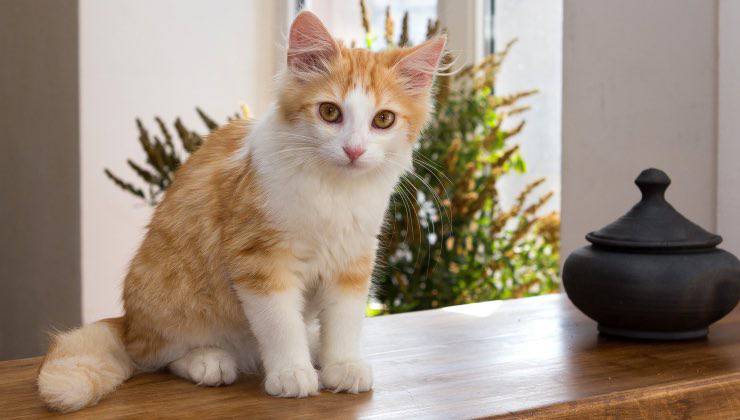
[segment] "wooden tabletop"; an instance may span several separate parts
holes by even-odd
[[[375,391],[358,395],[324,393],[309,399],[281,399],[265,396],[257,376],[243,377],[234,385],[218,388],[202,388],[166,373],[138,375],[96,406],[71,414],[71,418],[213,418],[236,417],[261,418],[355,418],[461,418],[487,416],[539,418],[740,418],[740,311],[736,310],[711,328],[708,339],[680,343],[638,342],[598,336],[595,324],[577,311],[563,296],[553,295],[535,298],[481,303],[428,311],[366,319],[365,351],[375,370]],[[0,362],[0,418],[33,418],[50,416],[36,397],[34,380],[39,358]]]

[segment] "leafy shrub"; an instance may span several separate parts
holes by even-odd
[[[511,208],[502,209],[496,184],[506,173],[527,171],[518,147],[509,140],[523,129],[525,122],[510,123],[509,118],[525,112],[529,107],[517,105],[521,99],[536,93],[532,90],[505,96],[496,95],[494,89],[497,73],[513,42],[501,52],[484,58],[481,62],[437,79],[437,105],[430,125],[420,138],[414,161],[414,172],[403,178],[391,201],[388,226],[382,237],[384,267],[378,268],[376,297],[381,312],[403,312],[485,300],[521,297],[557,291],[559,262],[559,218],[556,212],[541,218],[537,213],[552,196],[551,192],[532,198],[535,191],[545,180],[539,179],[526,186]],[[393,48],[394,31],[393,18],[387,8],[383,36],[387,45]],[[408,17],[406,13],[397,45],[410,45],[408,34]],[[366,18],[362,18],[367,46],[371,48],[375,38]],[[429,21],[427,25],[427,39],[438,34],[441,23]],[[447,55],[442,64],[450,64],[453,58]]]

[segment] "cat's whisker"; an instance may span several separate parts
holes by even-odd
[[[397,185],[400,189],[400,196],[404,201],[409,211],[406,212],[406,223],[403,224],[409,229],[410,227],[412,234],[412,238],[417,238],[414,234],[414,219],[418,228],[418,236],[419,242],[416,243],[417,247],[421,247],[420,241],[424,239],[422,225],[420,221],[418,211],[421,207],[418,200],[412,192],[416,190],[415,186],[409,183],[407,179],[402,175]],[[414,262],[414,267],[418,267],[418,258],[419,252],[417,252]],[[412,204],[416,202],[416,207]],[[428,228],[425,233],[429,233]]]
[[[428,164],[426,167],[436,173],[444,177],[446,182],[452,184],[453,182],[445,173],[439,165],[438,163],[433,161],[428,157],[424,155],[417,151],[415,151],[412,156],[415,160],[417,159],[427,163]]]
[[[297,147],[293,146],[271,151],[265,154],[262,158],[264,160],[274,160],[281,164],[283,169],[294,169],[300,166],[306,162],[306,158],[312,156],[312,154],[302,152],[310,152],[315,151],[315,147],[311,146],[312,147],[307,146]]]
[[[413,157],[413,162],[418,164],[424,168],[434,177],[435,177],[440,186],[443,190],[446,197],[449,197],[445,184],[453,185],[454,183],[441,169],[436,166],[436,164],[427,158],[420,154],[415,154]],[[444,179],[443,181],[440,177],[440,174]]]
[[[453,183],[441,170],[430,167],[430,164],[426,164],[422,161],[417,161],[415,157],[414,162],[419,163],[422,167],[426,168],[429,173],[436,178],[439,185],[442,189],[446,199],[449,199],[450,195],[445,186],[445,183],[435,174],[437,173],[441,174],[448,181],[451,186]],[[444,230],[444,220],[441,218],[446,215],[449,227],[451,232],[451,214],[450,210],[448,206],[443,206],[445,211],[439,215],[442,222]],[[438,197],[438,199],[442,197]]]
[[[442,210],[442,204],[441,199],[426,181],[422,178],[412,171],[406,171],[405,175],[413,176],[422,183],[432,196],[432,200],[437,210],[440,215],[440,221],[443,213]],[[400,166],[398,163],[391,160],[387,161]],[[413,183],[410,184],[413,185]]]
[[[432,196],[432,203],[435,207],[442,223],[442,231],[439,236],[436,234],[435,223],[433,219],[425,214],[425,219],[428,225],[426,233],[427,250],[427,264],[430,264],[432,251],[432,246],[430,238],[430,235],[435,235],[435,241],[443,242],[444,238],[444,223],[441,199],[426,181],[412,171],[407,171],[401,179],[401,182],[405,182],[412,188],[416,190],[418,188],[405,176],[412,176],[421,182],[423,186],[428,189]],[[420,210],[422,207],[418,200],[414,197]],[[401,166],[394,161],[389,160],[392,163]],[[431,232],[429,232],[429,226],[431,226]],[[415,260],[414,266],[416,266],[416,262]]]
[[[289,138],[305,139],[314,141],[318,140],[314,137],[301,134],[285,131],[276,131],[275,134],[279,136],[286,136]]]
[[[434,190],[429,184],[429,183],[414,172],[408,172],[411,174],[421,182],[427,189],[432,195],[434,204],[437,208],[438,214],[442,223],[444,223],[443,218],[445,213],[442,209],[443,207],[441,198]],[[445,192],[446,194],[446,189]],[[449,221],[449,216],[448,219]]]
[[[410,234],[413,239],[414,235],[414,226],[412,222],[412,214],[414,214],[413,208],[410,203],[409,199],[407,196],[408,192],[403,185],[399,182],[398,186],[399,197],[402,201],[404,211],[406,216],[404,226],[405,229],[404,238],[406,241],[409,237]]]
[[[302,152],[307,151],[314,151],[316,148],[308,147],[303,147],[299,148],[291,148],[278,150],[270,153],[266,157],[295,157],[294,155],[290,155],[290,153]]]
[[[422,235],[422,225],[419,218],[420,217],[419,212],[422,208],[415,194],[409,193],[409,194],[414,202],[416,202],[416,207],[413,207],[413,202],[411,204],[413,211],[419,230],[419,234],[417,246],[419,250],[420,250],[425,237],[428,238],[429,232],[428,226],[430,221],[425,217],[427,220],[424,233],[427,235],[425,236]],[[400,181],[403,185],[404,182],[410,188],[413,193],[417,191],[415,186],[409,182],[407,178],[402,177]],[[418,266],[420,252],[417,252],[414,263],[415,271]],[[426,242],[428,243],[428,239]]]

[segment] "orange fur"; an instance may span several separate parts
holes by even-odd
[[[246,321],[238,301],[231,288],[231,281],[243,282],[257,289],[279,287],[270,273],[261,268],[278,247],[275,231],[265,223],[259,204],[259,194],[249,165],[235,164],[229,159],[241,145],[248,132],[249,122],[235,121],[214,132],[199,150],[183,165],[150,222],[149,231],[133,261],[124,285],[124,306],[126,313],[125,341],[131,356],[145,367],[155,360],[169,339],[181,335],[221,329],[236,330],[246,328]]]
[[[366,294],[369,288],[374,262],[374,255],[369,254],[359,258],[351,264],[351,266],[345,271],[340,273],[337,277],[337,281],[340,287],[346,291],[352,293]]]
[[[395,105],[393,111],[409,125],[407,140],[412,143],[416,141],[419,132],[425,123],[431,107],[429,90],[422,90],[415,94],[409,94],[400,82],[398,69],[394,67],[415,49],[396,49],[380,52],[373,52],[363,49],[346,47],[337,43],[338,54],[328,63],[327,74],[312,78],[306,81],[289,78],[283,81],[284,85],[279,96],[279,104],[283,117],[290,121],[300,118],[313,119],[314,109],[318,97],[332,97],[337,103],[353,89],[360,88],[375,98],[376,103],[389,102]]]

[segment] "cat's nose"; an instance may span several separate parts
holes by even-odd
[[[361,147],[357,146],[344,146],[343,149],[346,155],[347,155],[351,162],[353,162],[358,159],[361,155],[365,153],[365,149]]]

